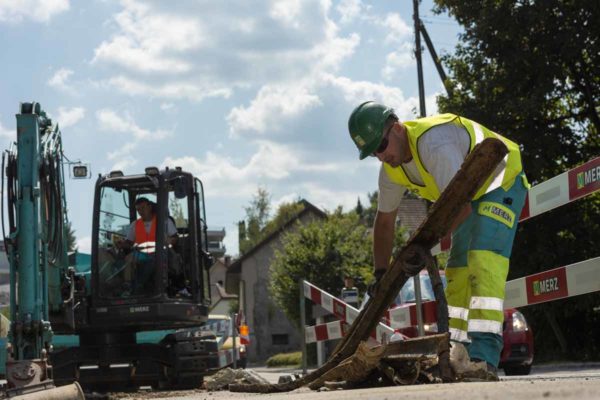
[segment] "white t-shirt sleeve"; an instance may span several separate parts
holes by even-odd
[[[406,190],[404,186],[395,183],[391,181],[386,172],[382,163],[380,167],[378,184],[379,188],[378,197],[378,211],[385,212],[392,212],[398,208]]]

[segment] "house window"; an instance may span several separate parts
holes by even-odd
[[[273,334],[272,337],[272,344],[275,345],[288,345],[289,343],[289,338],[287,334]]]

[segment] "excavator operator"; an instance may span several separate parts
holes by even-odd
[[[124,291],[125,296],[133,292],[138,292],[143,290],[153,272],[153,265],[156,241],[156,219],[155,204],[146,197],[139,197],[135,202],[135,207],[140,218],[130,224],[127,233],[126,239],[118,239],[115,244],[119,248],[126,251],[133,249],[133,251],[127,255],[125,260],[126,266],[123,273],[124,281],[127,286]],[[177,230],[172,220],[173,219],[167,218],[166,225],[167,243],[171,246],[175,245],[177,241]]]

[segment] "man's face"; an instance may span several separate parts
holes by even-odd
[[[385,132],[379,147],[374,153],[374,156],[377,157],[380,161],[385,162],[389,164],[393,167],[397,167],[401,164],[401,160],[400,143],[399,138],[397,132],[398,123],[395,123]]]
[[[150,220],[152,217],[152,208],[149,202],[141,202],[135,206],[138,213],[143,220]]]

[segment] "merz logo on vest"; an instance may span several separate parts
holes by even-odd
[[[487,204],[482,207],[482,212],[485,213],[490,213],[500,217],[501,218],[506,221],[508,225],[512,226],[513,222],[513,216],[496,206],[489,204]]]

